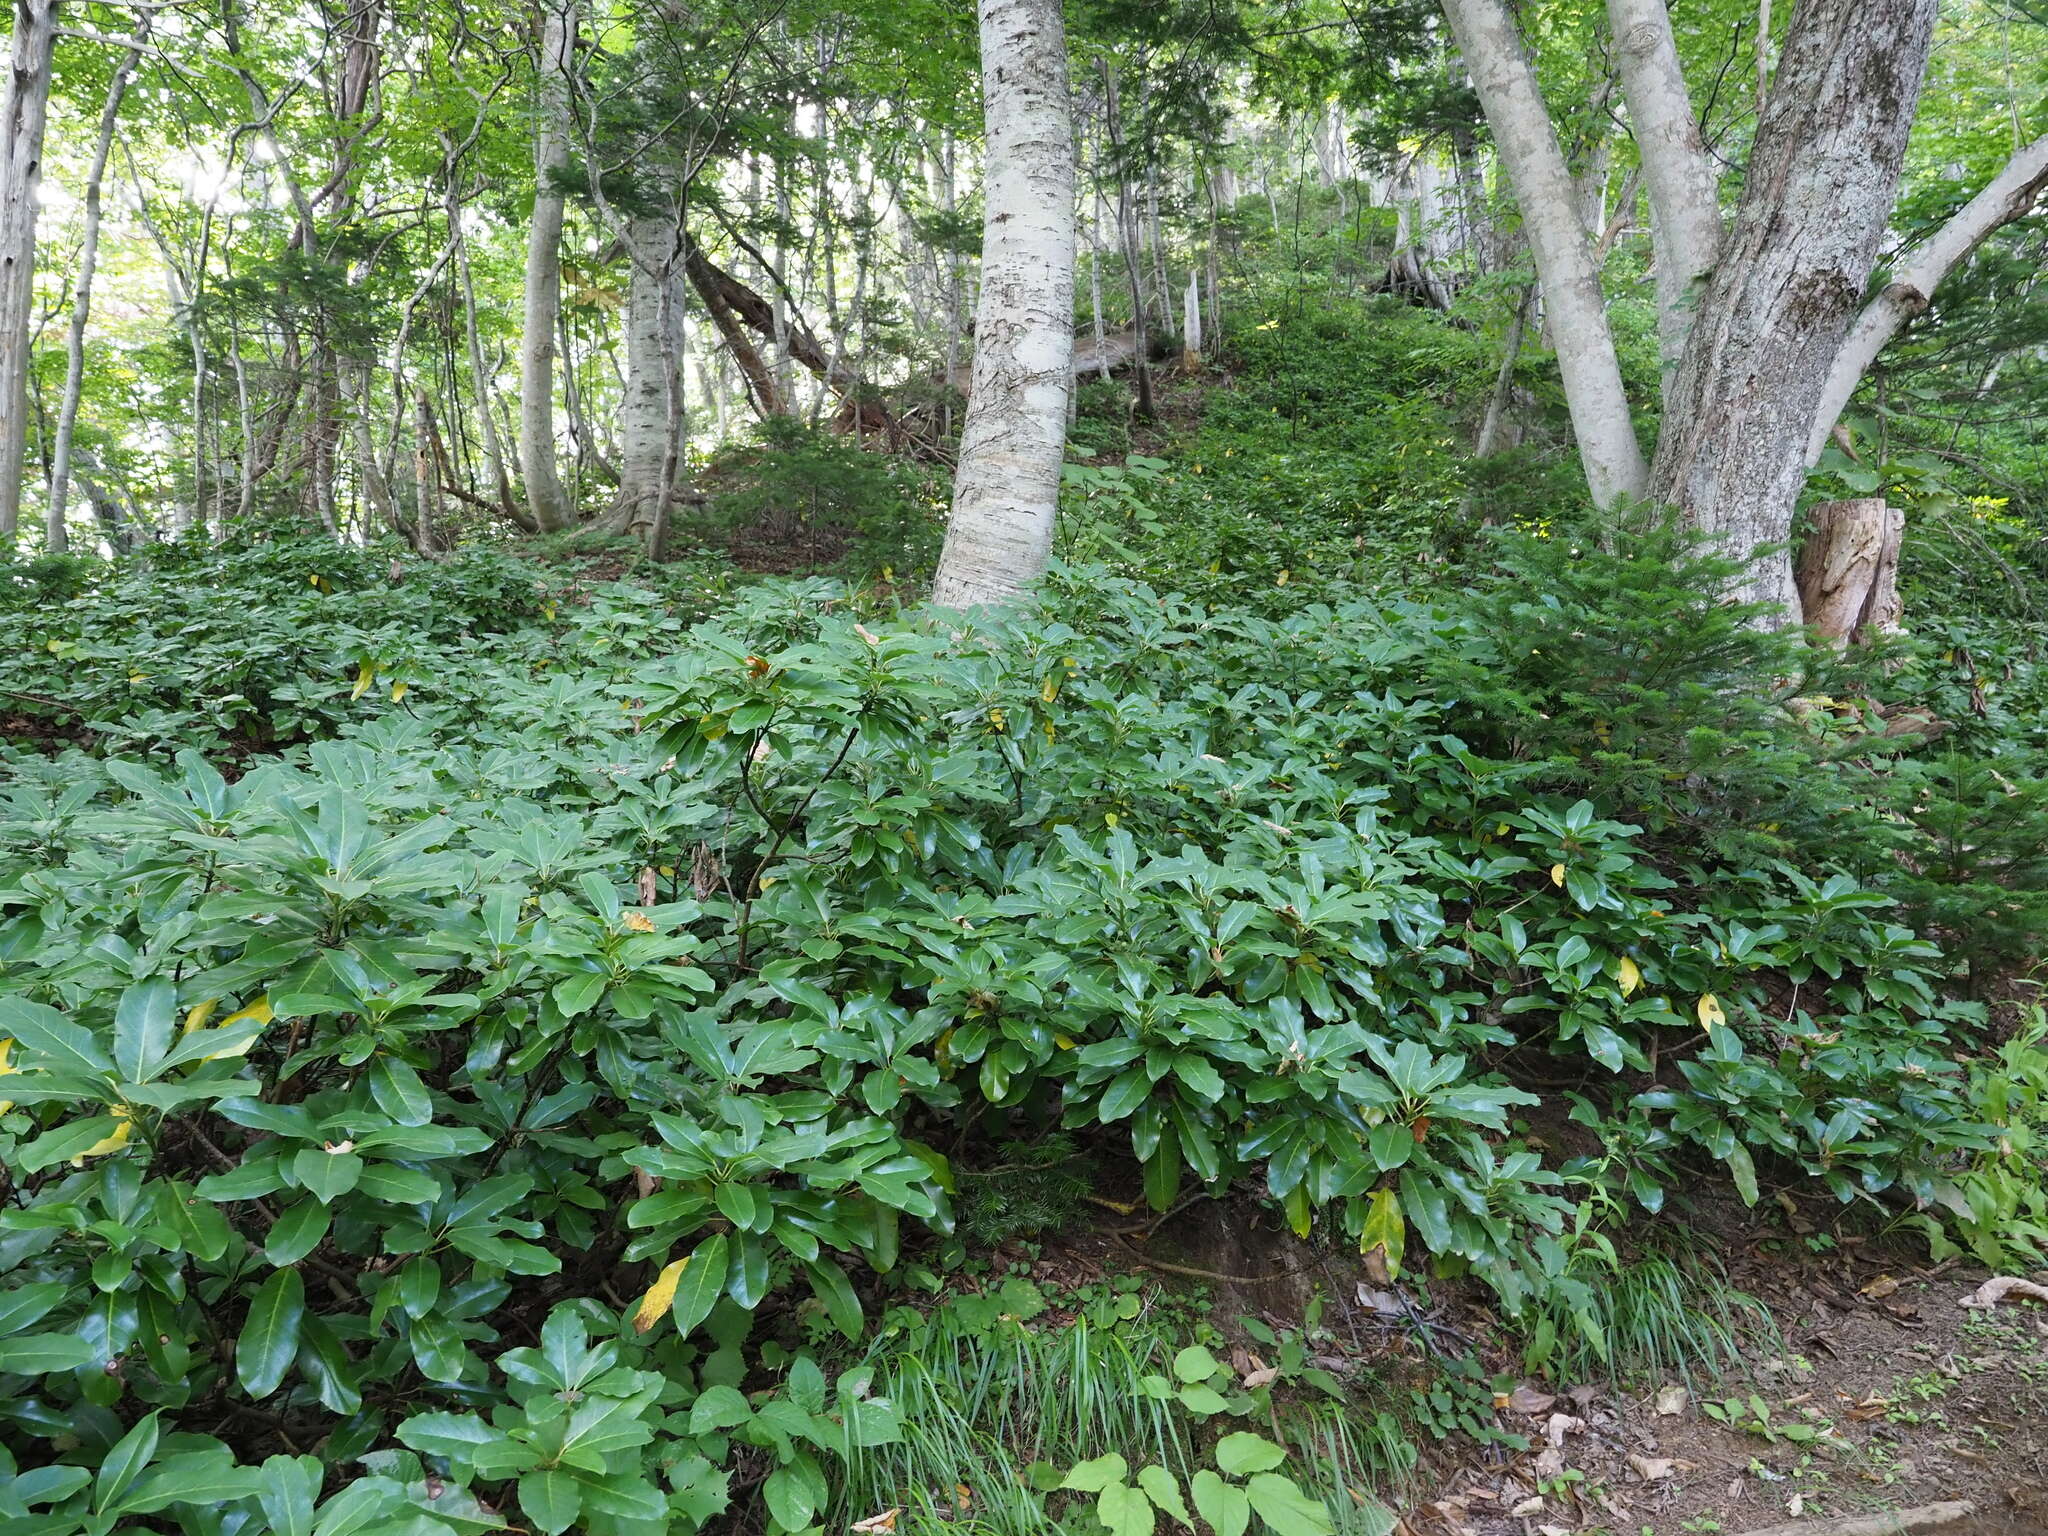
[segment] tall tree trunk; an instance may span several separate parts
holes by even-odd
[[[638,216],[629,222],[626,235],[631,247],[626,329],[626,372],[619,408],[619,485],[615,518],[623,528],[653,528],[663,495],[663,477],[671,463],[671,406],[681,382],[674,376],[677,354],[675,339],[667,331],[674,318],[673,287],[681,258],[674,214]]]
[[[1690,101],[1665,0],[1608,0],[1607,8],[1630,122],[1649,191],[1663,381],[1667,391],[1691,325],[1698,287],[1717,262],[1723,232],[1715,164],[1706,149]]]
[[[566,201],[559,179],[569,168],[568,85],[577,28],[577,0],[544,0],[537,87],[536,181],[523,296],[519,453],[529,514],[542,532],[566,531],[575,521],[558,469],[554,419],[556,337],[561,301],[561,243]]]
[[[508,518],[516,517],[514,496],[491,404],[491,374],[486,368],[478,317],[474,282],[462,220],[461,200],[456,184],[456,172],[451,140],[444,132],[442,142],[449,150],[449,173],[444,186],[444,201],[462,300],[465,348],[469,364],[488,490]]]
[[[1581,459],[1595,503],[1606,506],[1623,496],[1640,495],[1649,477],[1631,419],[1589,237],[1575,209],[1573,183],[1515,24],[1502,0],[1444,0],[1444,8],[1511,180],[1538,271]]]
[[[67,370],[52,454],[51,482],[46,517],[46,547],[52,552],[62,552],[69,546],[65,523],[75,429],[82,391],[86,332],[94,287],[102,210],[102,187],[123,98],[142,51],[133,47],[124,54],[109,84],[85,189],[84,226],[67,341]],[[144,11],[136,22],[136,36],[145,37],[154,16]]]
[[[984,108],[987,128],[984,240],[971,395],[959,451],[952,512],[932,595],[942,606],[965,608],[1006,603],[1042,574],[1048,560],[1061,477],[1068,397],[1072,382],[1075,169],[1062,0],[979,0]]]
[[[1796,499],[1805,477],[1807,441],[1833,364],[1868,281],[1894,200],[1932,36],[1937,0],[1901,0],[1875,7],[1853,0],[1807,0],[1794,13],[1765,117],[1759,126],[1733,228],[1705,291],[1669,396],[1653,471],[1651,493],[1680,507],[1693,525],[1725,539],[1734,555],[1789,542]],[[1801,613],[1790,560],[1784,549],[1751,563],[1737,595],[1780,605],[1795,623]]]
[[[1104,86],[1104,123],[1117,180],[1118,198],[1116,213],[1121,249],[1133,305],[1135,409],[1139,417],[1150,420],[1155,414],[1151,372],[1146,299],[1136,213],[1124,152],[1117,75],[1106,59],[1100,64]]]
[[[0,96],[0,552],[10,549],[18,526],[28,441],[27,378],[29,373],[37,205],[56,25],[56,0],[13,0],[11,63]]]

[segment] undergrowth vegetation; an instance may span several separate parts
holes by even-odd
[[[630,571],[472,551],[430,563],[299,539],[10,568],[0,828],[0,1472],[0,1523],[54,1535],[174,1525],[197,1536],[704,1528],[1144,1532],[1197,1520],[1220,1536],[1378,1536],[1381,1492],[1432,1435],[1497,1435],[1494,1376],[1467,1357],[1391,1383],[1333,1371],[1315,1331],[1191,1314],[1131,1280],[1064,1295],[984,1266],[1101,1201],[1167,1214],[1198,1194],[1259,1200],[1323,1254],[1346,1250],[1379,1287],[1465,1287],[1518,1332],[1522,1368],[1559,1380],[1728,1370],[1763,1317],[1705,1261],[1624,1237],[1718,1179],[1752,1207],[1811,1197],[1991,1264],[2041,1261],[2048,1066],[2007,985],[2041,941],[2048,819],[2024,714],[2043,689],[2018,628],[2000,655],[1939,639],[1849,659],[1765,630],[1717,599],[1727,562],[1655,519],[1589,522],[1560,502],[1503,531],[1479,527],[1438,406],[1423,404],[1405,457],[1327,412],[1375,368],[1472,370],[1479,355],[1456,330],[1371,356],[1318,383],[1252,360],[1177,456],[1075,466],[1066,565],[1007,621],[967,624],[830,580],[743,581],[713,557]],[[861,480],[848,503],[917,513],[913,496]]]

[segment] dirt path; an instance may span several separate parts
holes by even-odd
[[[1807,1305],[1779,1315],[1784,1347],[1752,1357],[1753,1387],[1730,1381],[1695,1395],[1674,1383],[1634,1393],[1584,1389],[1522,1419],[1538,1448],[1496,1467],[1455,1469],[1404,1513],[1411,1530],[1525,1536],[1603,1529],[1629,1536],[1743,1532],[1795,1520],[1893,1510],[1947,1500],[1970,1499],[1983,1514],[1974,1525],[1948,1527],[1949,1536],[2048,1536],[2048,1307],[2010,1302],[1986,1313],[1958,1305],[1984,1277],[1957,1268],[1925,1279],[1877,1273],[1858,1287],[1844,1310],[1807,1292]]]

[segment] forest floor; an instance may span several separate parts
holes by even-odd
[[[1255,1314],[1274,1329],[1300,1328],[1311,1296],[1325,1298],[1316,1363],[1350,1383],[1369,1404],[1373,1385],[1428,1379],[1428,1350],[1474,1355],[1488,1377],[1520,1383],[1494,1398],[1497,1427],[1527,1440],[1524,1450],[1454,1437],[1428,1446],[1408,1483],[1390,1494],[1408,1536],[1544,1536],[1601,1531],[1616,1536],[1709,1536],[1967,1499],[1979,1512],[1971,1523],[1946,1527],[1947,1536],[2048,1536],[2048,1306],[2012,1299],[1985,1311],[1961,1306],[1987,1273],[1958,1263],[1927,1265],[1902,1248],[1822,1238],[1789,1210],[1762,1219],[1727,1200],[1691,1213],[1691,1234],[1726,1267],[1730,1283],[1768,1306],[1778,1338],[1750,1340],[1742,1372],[1717,1381],[1539,1384],[1518,1377],[1519,1349],[1478,1288],[1439,1284],[1402,1298],[1403,1315],[1347,1255],[1314,1255],[1285,1233],[1259,1229],[1256,1212],[1209,1207],[1172,1220],[1147,1239],[1110,1225],[1072,1231],[1030,1256],[1039,1282],[1069,1289],[1117,1272],[1150,1271],[1170,1285],[1209,1279],[1213,1321],[1228,1334],[1236,1317]]]

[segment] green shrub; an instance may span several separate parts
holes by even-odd
[[[1763,1177],[1817,1177],[1843,1199],[1938,1210],[1956,1170],[1998,1154],[1950,1038],[1976,1015],[1939,999],[1942,958],[1848,875],[1724,857],[1661,811],[1653,840],[1582,762],[1501,751],[1521,706],[1448,685],[1501,655],[1486,612],[1352,599],[1273,616],[1163,594],[1092,568],[1062,573],[1042,604],[988,629],[866,613],[823,581],[747,587],[694,628],[655,592],[608,586],[393,696],[381,668],[335,667],[291,750],[242,760],[232,782],[202,756],[17,758],[0,817],[0,1032],[9,1040],[0,1267],[19,1302],[0,1316],[0,1420],[55,1533],[168,1509],[194,1531],[296,1529],[320,1485],[301,1455],[362,1471],[325,1503],[470,1531],[487,1503],[549,1531],[700,1526],[743,1466],[778,1532],[804,1529],[832,1497],[827,1470],[901,1428],[860,1372],[827,1384],[821,1340],[861,1333],[867,1292],[922,1231],[947,1232],[961,1179],[946,1154],[1055,1133],[1137,1169],[1150,1205],[1254,1181],[1296,1229],[1355,1240],[1385,1272],[1473,1273],[1524,1315],[1585,1278],[1574,1231],[1581,1189],[1509,1133],[1529,1079],[1576,1073],[1618,1159],[1616,1196],[1654,1207],[1711,1158],[1753,1202]],[[1692,732],[1629,726],[1630,762],[1691,748]],[[1672,698],[1712,723],[1712,699],[1677,684],[1616,695],[1629,711]],[[130,654],[80,647],[73,684],[103,690]],[[1526,687],[1580,689],[1536,657]],[[272,585],[306,576],[279,549]],[[539,602],[508,575],[498,603]]]

